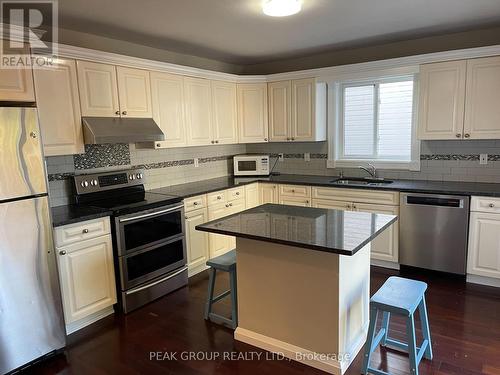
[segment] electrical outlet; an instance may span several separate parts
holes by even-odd
[[[310,153],[304,153],[304,161],[309,162],[310,160]]]
[[[194,167],[197,168],[199,167],[199,160],[198,158],[194,158]]]
[[[488,154],[480,154],[480,164],[482,165],[486,165],[488,161]]]
[[[282,162],[283,160],[284,162],[284,155],[283,153],[279,153],[278,156],[278,160]]]

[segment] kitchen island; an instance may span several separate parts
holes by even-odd
[[[217,234],[236,236],[238,315],[238,326],[234,333],[235,339],[269,351],[282,354],[289,358],[334,374],[343,374],[362,347],[366,339],[369,320],[370,242],[397,220],[397,216],[381,214],[268,204],[247,210],[197,226],[196,229]]]

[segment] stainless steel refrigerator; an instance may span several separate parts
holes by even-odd
[[[65,343],[65,333],[52,236],[45,171],[38,125],[36,107],[0,107],[0,374],[4,374],[64,347]]]

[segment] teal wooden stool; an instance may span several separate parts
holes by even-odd
[[[397,277],[390,277],[378,291],[373,296],[370,301],[370,321],[367,341],[365,345],[364,360],[362,370],[362,374],[388,375],[386,372],[369,367],[371,355],[380,343],[383,346],[388,346],[408,352],[409,356],[411,374],[418,375],[418,365],[423,357],[431,360],[433,356],[428,318],[425,300],[425,292],[427,288],[427,284],[423,282]],[[389,338],[389,323],[391,314],[398,314],[406,317],[406,330],[408,343],[404,343]],[[420,347],[416,347],[416,340],[414,318],[414,313],[418,307],[423,336],[423,341]],[[375,336],[375,331],[378,313],[383,312],[383,317],[382,326],[379,332]]]
[[[214,258],[206,262],[210,269],[208,292],[208,298],[205,310],[205,319],[220,324],[227,326],[233,329],[237,327],[238,322],[237,309],[237,293],[236,270],[236,250],[232,250],[222,255]],[[216,277],[216,271],[221,271],[228,272],[230,281],[230,289],[215,297],[214,296],[214,289]],[[228,296],[229,294],[231,298],[231,320],[225,317],[212,312],[212,307],[214,303]]]

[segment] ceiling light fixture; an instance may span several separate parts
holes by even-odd
[[[301,11],[302,5],[302,0],[263,0],[262,5],[263,13],[269,16],[277,17],[281,17],[288,16],[295,14]]]

